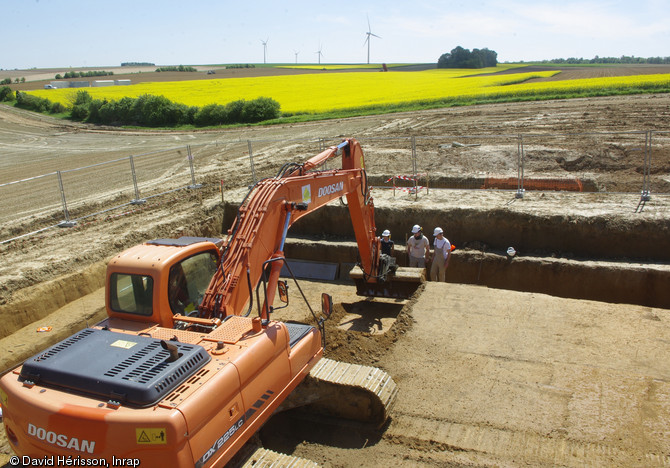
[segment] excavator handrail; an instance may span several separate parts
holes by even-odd
[[[318,318],[314,312],[307,298],[299,284],[286,258],[284,257],[275,257],[264,262],[264,267],[280,260],[287,269],[303,298],[312,316],[313,316],[316,322]],[[260,316],[264,315],[261,309],[260,300],[258,296],[258,292],[261,285],[263,285],[264,293],[267,297],[267,284],[269,280],[266,276],[264,271],[263,275],[256,288],[257,304],[257,308]],[[266,301],[266,307],[270,308]],[[267,310],[268,315],[272,311]]]
[[[264,262],[264,267],[269,264],[280,261],[286,266],[290,275],[298,289],[301,295],[321,333],[321,344],[324,349],[326,346],[326,331],[324,325],[323,326],[325,320],[322,315],[321,319],[316,315],[292,270],[289,263],[285,257],[275,257]],[[266,298],[263,307],[272,308],[268,305],[267,296],[267,282],[269,282],[264,273],[262,277],[262,281]],[[263,312],[260,308],[260,301],[258,295],[258,293],[261,283],[260,280],[256,288],[259,316],[263,318]],[[265,316],[269,319],[271,311],[267,310]]]

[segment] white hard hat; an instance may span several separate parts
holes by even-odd
[[[412,229],[412,233],[415,234],[421,231],[422,229],[418,224],[416,225],[414,225]]]
[[[436,227],[434,230],[434,231],[433,235],[436,236],[443,233],[443,231],[441,227]]]
[[[390,236],[391,234],[389,230],[387,229],[383,231],[382,234],[383,237]]]
[[[514,257],[516,255],[516,251],[513,247],[509,247],[507,250],[507,254],[511,257]]]

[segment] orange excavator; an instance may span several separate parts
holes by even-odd
[[[283,266],[291,267],[282,254],[288,229],[295,221],[333,200],[346,196],[360,253],[360,264],[354,276],[361,294],[406,297],[423,282],[422,270],[399,269],[392,258],[380,254],[379,238],[375,235],[374,208],[365,172],[363,154],[358,142],[350,138],[301,164],[287,163],[276,176],[258,182],[244,199],[227,240],[193,237],[154,240],[131,248],[113,258],[108,264],[106,284],[106,319],[75,334],[31,358],[0,379],[0,395],[6,432],[12,449],[26,462],[58,459],[64,463],[121,465],[210,467],[225,465],[277,409],[309,404],[319,408],[319,392],[326,394],[322,407],[327,413],[382,424],[397,395],[394,381],[380,369],[341,363],[324,358],[324,322],[333,306],[331,297],[323,294],[321,316],[313,312],[314,325],[273,321],[272,312],[288,305],[288,282],[279,278]],[[342,169],[320,170],[325,161],[341,153]],[[307,392],[293,392],[308,380],[312,383]],[[343,389],[356,386],[351,399]],[[274,307],[276,290],[283,306]],[[305,399],[287,399],[291,393]]]

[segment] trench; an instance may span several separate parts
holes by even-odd
[[[457,247],[452,256],[446,278],[446,282],[480,285],[495,288],[547,294],[561,297],[663,308],[670,307],[670,226],[654,221],[615,222],[606,218],[570,219],[560,216],[537,218],[504,210],[416,209],[410,214],[383,207],[376,207],[376,222],[380,229],[390,229],[394,234],[397,263],[402,266],[407,265],[403,233],[414,223],[430,226],[443,225],[448,237]],[[335,267],[335,281],[351,282],[347,273],[359,258],[347,207],[334,204],[325,207],[296,222],[291,228],[285,247],[285,254],[288,259],[322,262]],[[74,273],[18,291],[12,301],[0,306],[0,339],[39,321],[55,311],[104,287],[106,261],[101,261]],[[221,214],[195,226],[188,235],[214,236],[221,232],[226,232],[236,216],[238,204],[224,203]],[[513,259],[506,255],[507,246],[514,246],[518,253]],[[165,231],[156,237],[168,237],[176,235]]]
[[[414,222],[426,226],[444,226],[448,238],[458,247],[452,254],[446,277],[447,282],[481,285],[493,288],[547,294],[560,297],[616,303],[625,303],[651,307],[670,308],[670,238],[668,225],[660,225],[658,220],[620,221],[605,217],[569,218],[561,216],[543,217],[512,213],[508,210],[414,209],[410,220],[407,213],[383,207],[375,207],[377,230],[390,229],[392,233],[404,233]],[[348,271],[358,260],[358,252],[347,207],[334,204],[325,207],[296,222],[291,228],[285,247],[285,255],[289,259],[331,263],[337,268],[336,279],[349,282]],[[395,237],[397,263],[402,266],[408,265],[404,247],[407,233]],[[232,204],[225,207],[224,226],[232,225],[237,206]],[[518,253],[510,258],[505,252],[511,245]]]

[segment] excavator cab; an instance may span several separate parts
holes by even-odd
[[[196,237],[183,237],[178,239],[156,239],[128,249],[113,258],[108,265],[107,278],[107,311],[109,317],[140,322],[153,323],[170,328],[175,327],[175,317],[184,317],[195,318],[208,286],[220,263],[219,247],[221,243],[219,239]]]

